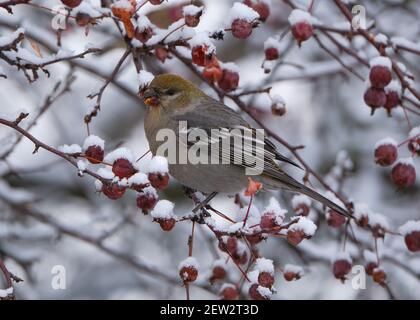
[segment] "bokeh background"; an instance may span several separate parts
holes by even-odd
[[[79,177],[75,168],[42,150],[33,155],[34,144],[23,138],[12,153],[0,161],[0,253],[11,271],[23,278],[25,282],[14,285],[18,299],[184,299],[185,293],[177,274],[177,264],[187,256],[187,240],[192,224],[179,222],[173,231],[166,233],[136,208],[135,193],[127,193],[122,200],[113,201],[95,192],[94,181],[90,176]],[[246,40],[235,39],[228,33],[224,41],[215,41],[219,59],[226,62],[234,62],[240,67],[240,88],[272,86],[272,93],[281,95],[286,103],[287,113],[281,117],[271,116],[269,99],[262,94],[249,99],[250,105],[258,118],[293,145],[306,145],[299,153],[320,174],[327,175],[334,164],[338,153],[345,149],[354,165],[343,184],[342,192],[355,201],[368,203],[372,210],[386,216],[395,230],[407,220],[420,218],[420,186],[418,178],[415,187],[400,191],[390,182],[390,169],[378,167],[373,161],[373,149],[377,140],[389,136],[398,141],[406,139],[408,131],[402,107],[394,111],[391,118],[381,111],[370,117],[370,110],[363,102],[364,83],[345,70],[312,39],[299,48],[288,33],[285,37],[284,63],[267,75],[261,67],[264,58],[263,43],[270,36],[282,33],[289,28],[287,17],[292,9],[282,0],[272,0],[271,14],[266,23],[253,31],[252,36]],[[36,82],[29,83],[22,73],[0,61],[0,65],[9,79],[0,79],[0,113],[16,114],[23,108],[35,116],[58,81],[63,81],[71,72],[76,78],[69,91],[62,95],[37,121],[30,133],[51,146],[76,143],[81,145],[87,134],[83,119],[95,102],[86,97],[100,88],[104,80],[100,75],[109,75],[124,51],[124,43],[113,23],[105,20],[85,34],[85,30],[71,22],[62,35],[63,48],[80,52],[88,45],[108,49],[101,53],[49,66],[50,78],[42,74]],[[320,221],[315,237],[294,249],[283,239],[271,239],[260,246],[262,256],[273,260],[279,266],[289,263],[303,265],[306,274],[301,280],[288,283],[279,272],[276,277],[276,293],[272,299],[387,299],[391,297],[388,292],[368,279],[366,290],[353,290],[350,280],[343,284],[331,274],[331,258],[341,245],[343,230],[333,230]],[[137,95],[138,85],[137,76],[132,60],[127,60],[116,78],[117,85],[111,83],[104,93],[101,111],[91,124],[91,132],[105,139],[107,151],[123,144],[139,156],[148,150],[143,127],[145,109]],[[366,8],[368,23],[374,21],[376,30],[390,36],[402,36],[416,43],[420,40],[420,1],[373,1],[357,1]],[[380,245],[391,289],[395,298],[420,299],[420,256],[405,251],[402,237],[387,237]],[[52,13],[47,10],[22,5],[15,8],[13,16],[0,10],[0,35],[5,35],[21,26],[39,46],[44,54],[56,49],[55,33],[51,27]],[[193,299],[217,298],[217,286],[209,288],[206,273],[214,260],[216,243],[208,231],[198,226],[194,254],[200,264],[199,285],[190,287]],[[196,31],[210,31],[220,29],[233,2],[226,0],[204,0],[205,11]],[[165,71],[179,74],[194,81],[210,94],[215,94],[174,57],[162,64],[152,57],[144,59],[146,69],[153,73]],[[30,208],[55,220],[62,229],[35,220],[2,198],[12,195],[18,196],[22,191],[32,193],[33,199]],[[331,1],[315,1],[313,14],[326,25],[343,26],[345,20]],[[176,214],[186,214],[192,207],[191,201],[184,196],[181,186],[172,178],[169,187],[159,195],[176,203]],[[65,266],[67,282],[65,290],[53,290],[51,269],[56,265]],[[377,52],[359,36],[345,43],[368,59]],[[17,138],[16,132],[0,125],[0,157]],[[230,197],[218,196],[213,203],[216,208],[234,216],[238,210]],[[419,76],[419,55],[402,52],[400,58],[414,76]],[[99,245],[73,235],[73,231],[93,238],[111,230],[113,234]],[[273,193],[285,208],[290,210],[291,193]],[[368,70],[346,55],[344,61],[366,77]],[[51,9],[60,1],[32,1]],[[239,280],[239,274],[232,263],[232,279]],[[262,194],[258,198],[261,207],[270,195]],[[141,10],[145,13],[155,10],[154,6],[146,5]],[[419,116],[409,115],[414,125],[419,125]],[[296,178],[302,177],[302,171],[290,171]],[[308,70],[315,70],[315,76],[304,76]],[[169,6],[179,1],[170,0],[163,6]],[[415,167],[420,170],[420,162],[416,158]],[[305,6],[309,1],[294,1]],[[85,0],[97,6],[99,1]],[[138,265],[132,265],[129,260],[138,261]],[[147,165],[147,157],[139,163]],[[236,108],[230,100],[225,103]],[[402,148],[402,155],[410,153]],[[156,269],[163,274],[153,274]],[[279,146],[286,155],[288,151]],[[353,245],[357,258],[357,247]]]

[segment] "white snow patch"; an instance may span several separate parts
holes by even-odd
[[[397,141],[392,138],[388,137],[381,139],[375,143],[374,149],[376,149],[381,146],[386,145],[391,145],[397,147],[398,145]]]
[[[84,151],[88,149],[91,146],[98,146],[103,150],[105,145],[105,141],[97,136],[95,135],[89,135],[85,140],[83,145],[83,149]]]
[[[112,164],[118,159],[125,159],[132,163],[133,161],[134,163],[134,158],[131,152],[131,151],[124,147],[116,149],[105,156],[104,161],[104,162]]]
[[[266,272],[272,275],[274,275],[274,268],[273,261],[269,259],[263,258],[258,258],[256,261],[255,265],[255,269],[259,271],[260,273],[262,272]]]
[[[174,204],[171,202],[167,200],[159,200],[156,204],[154,208],[151,213],[151,216],[155,219],[167,219],[174,218],[174,214],[173,212],[174,208]]]
[[[152,158],[148,165],[146,172],[149,173],[167,173],[168,171],[168,162],[166,158],[161,156],[156,156]]]
[[[317,227],[314,222],[309,219],[305,217],[301,216],[298,221],[298,222],[290,226],[289,230],[299,230],[303,231],[305,235],[309,236],[313,236],[314,235],[317,228]]]
[[[306,22],[312,24],[310,23],[314,22],[313,18],[309,12],[299,9],[294,9],[290,14],[288,18],[289,23],[292,25],[294,25],[301,22]]]
[[[398,228],[400,229],[398,229],[401,234],[405,236],[415,231],[420,231],[420,221],[418,221],[410,220],[403,225]]]
[[[77,144],[75,144],[69,145],[65,144],[63,145],[58,147],[58,150],[64,153],[69,154],[75,154],[80,153],[82,152],[82,148]]]
[[[198,270],[199,265],[196,259],[197,258],[192,257],[188,257],[179,263],[178,267],[178,271],[180,271],[185,267],[192,267]]]
[[[235,2],[229,12],[227,17],[225,21],[226,25],[229,26],[233,23],[232,22],[238,19],[241,19],[246,21],[251,22],[259,18],[259,14],[256,11],[242,3],[238,2]]]
[[[391,69],[392,65],[391,61],[388,57],[378,56],[379,57],[372,58],[369,63],[371,68],[375,66],[383,66],[389,68],[387,69]]]

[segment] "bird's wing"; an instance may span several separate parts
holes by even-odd
[[[200,141],[200,143],[207,143],[223,145],[223,139],[230,139],[230,150],[221,149],[219,157],[224,162],[238,164],[238,161],[233,161],[235,154],[241,154],[241,150],[250,157],[255,156],[264,152],[264,166],[256,168],[272,176],[279,170],[278,161],[288,163],[300,168],[297,163],[280,154],[273,143],[268,139],[264,133],[253,128],[236,112],[218,101],[213,99],[208,99],[196,106],[194,110],[180,113],[175,116],[175,121],[186,121],[188,130],[192,130],[197,127],[204,130],[208,133],[209,141]],[[241,138],[249,142],[242,145],[235,143],[235,139]],[[243,166],[249,167],[245,160],[239,164]],[[247,148],[250,144],[253,148]],[[213,125],[218,123],[217,128]],[[189,142],[190,145],[195,143]]]

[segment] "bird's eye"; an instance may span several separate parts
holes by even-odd
[[[171,88],[167,90],[166,89],[166,94],[170,96],[173,96],[176,92],[176,90],[172,88]]]

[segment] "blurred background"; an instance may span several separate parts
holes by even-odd
[[[0,125],[0,254],[10,271],[22,278],[24,282],[14,285],[17,299],[185,299],[185,291],[177,277],[177,264],[187,256],[187,239],[191,229],[191,223],[178,223],[171,232],[164,232],[136,207],[135,194],[127,192],[122,200],[113,201],[96,192],[93,177],[79,177],[75,168],[44,150],[31,154],[35,146],[24,138],[10,151],[19,136],[12,129]],[[373,151],[376,141],[387,136],[401,142],[407,138],[408,130],[402,107],[394,110],[391,118],[382,111],[370,117],[370,110],[363,101],[365,83],[347,71],[312,39],[298,47],[288,32],[281,41],[285,48],[280,63],[267,75],[261,67],[264,60],[264,42],[270,36],[284,34],[289,28],[288,17],[291,9],[287,1],[271,0],[271,15],[264,24],[253,30],[252,36],[245,40],[234,39],[228,31],[224,41],[214,41],[219,59],[239,66],[240,88],[257,88],[272,86],[271,94],[283,96],[287,113],[281,117],[272,116],[268,96],[263,94],[244,98],[252,109],[253,114],[292,145],[305,145],[300,154],[320,175],[328,177],[340,151],[346,151],[354,165],[343,180],[342,193],[356,202],[367,203],[372,210],[387,216],[393,231],[409,219],[418,220],[420,216],[419,180],[411,189],[398,191],[390,179],[390,169],[377,166],[374,162]],[[100,24],[90,27],[89,34],[69,20],[67,29],[62,32],[62,48],[82,52],[87,46],[103,48],[102,52],[48,66],[50,77],[40,72],[38,80],[30,83],[21,72],[0,60],[0,65],[7,79],[0,79],[0,114],[17,114],[24,108],[30,116],[21,123],[24,128],[39,113],[39,117],[29,133],[54,148],[64,144],[82,144],[87,135],[83,119],[96,102],[87,95],[97,92],[124,52],[125,44],[113,22],[104,18]],[[386,299],[394,297],[401,299],[420,299],[420,256],[405,251],[402,237],[387,237],[379,244],[392,295],[368,278],[365,290],[353,290],[350,280],[343,284],[332,276],[331,259],[340,246],[344,230],[330,228],[320,219],[315,237],[294,248],[283,239],[272,238],[259,245],[261,254],[279,266],[289,263],[300,265],[305,269],[305,276],[300,281],[286,282],[279,272],[276,277],[276,293],[272,299]],[[137,73],[132,60],[127,59],[113,82],[104,91],[101,110],[90,126],[91,132],[106,140],[106,152],[120,145],[127,147],[138,157],[148,150],[143,127],[145,109],[137,95],[138,85]],[[377,1],[357,1],[366,8],[368,23],[375,23],[375,32],[387,34],[389,38],[401,36],[419,45],[420,33],[420,6],[418,1],[399,0]],[[26,36],[38,44],[43,55],[48,55],[57,51],[55,31],[51,28],[52,12],[32,6],[14,6],[13,15],[0,10],[0,35],[4,36],[20,27],[26,30]],[[190,288],[193,299],[217,299],[218,284],[210,287],[207,280],[209,269],[218,254],[215,250],[217,244],[206,229],[198,225],[193,253],[201,265],[198,283]],[[215,31],[221,28],[234,1],[222,0],[203,0],[204,12],[196,31]],[[211,95],[216,94],[175,57],[162,63],[152,56],[144,58],[144,68],[155,74],[165,71],[179,74],[194,81]],[[331,1],[314,1],[313,13],[323,24],[339,28],[347,25],[344,18]],[[160,198],[174,201],[176,214],[186,214],[194,206],[175,179],[170,179],[170,186],[160,194]],[[360,36],[350,40],[340,37],[343,42],[368,60],[378,53]],[[76,78],[69,83],[70,89],[59,96],[44,113],[40,111],[57,82],[65,83],[71,75]],[[233,216],[240,213],[232,198],[219,196],[213,201],[214,207]],[[416,78],[419,74],[419,55],[401,51],[399,58]],[[53,290],[51,283],[54,275],[51,270],[57,265],[64,266],[66,274],[66,290]],[[338,50],[330,41],[324,44],[366,78],[369,70]],[[157,7],[147,4],[139,11],[167,27],[163,14],[155,19]],[[290,213],[292,193],[273,193]],[[362,254],[355,244],[348,243],[356,262],[363,265]],[[18,204],[18,197],[31,197],[31,205],[21,209]],[[234,264],[230,264],[232,282],[238,281],[240,276]],[[262,193],[257,198],[257,204],[261,209],[270,195]],[[31,1],[49,8],[56,6],[58,1]],[[164,10],[183,1],[169,1],[158,7]],[[419,125],[419,115],[409,114],[412,125]],[[297,5],[308,6],[310,1],[293,1]],[[303,172],[290,171],[297,178],[302,178]],[[140,161],[140,168],[150,160],[146,157]],[[224,102],[233,108],[238,108],[228,99]],[[86,0],[96,7],[101,1]],[[420,170],[420,162],[415,159],[416,170]],[[290,155],[287,150],[279,146],[283,154]],[[409,157],[405,147],[399,152]],[[103,236],[105,241],[91,240]],[[52,220],[36,219],[39,215]],[[31,44],[27,41],[23,44],[30,49]],[[313,186],[320,187],[312,177]]]

